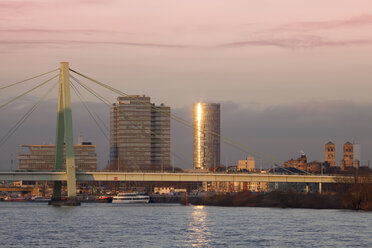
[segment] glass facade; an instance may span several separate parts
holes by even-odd
[[[193,163],[195,169],[207,169],[214,168],[220,165],[220,104],[214,103],[204,103],[200,102],[198,103],[194,103],[193,108],[193,150]]]
[[[156,106],[150,102],[150,97],[134,95],[123,97],[118,97],[116,103],[111,107],[110,122],[110,162],[109,169],[120,171],[158,171],[170,169],[170,108],[163,105]]]

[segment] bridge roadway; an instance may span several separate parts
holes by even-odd
[[[154,181],[163,182],[167,181],[178,182],[206,182],[204,181],[213,182],[287,182],[310,183],[336,183],[336,176],[318,175],[289,175],[267,174],[235,174],[201,173],[151,173],[129,172],[76,172],[76,180],[81,182],[98,181]],[[67,176],[66,172],[0,172],[0,181],[67,181]]]

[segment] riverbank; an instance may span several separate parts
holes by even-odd
[[[299,208],[322,209],[348,209],[372,211],[372,202],[368,201],[355,203],[351,197],[348,201],[342,194],[318,194],[314,193],[310,194],[294,192],[283,192],[253,193],[249,191],[245,191],[232,194],[220,194],[208,195],[197,197],[189,197],[188,202],[193,205],[218,206],[245,207],[265,207],[288,208]],[[181,199],[181,203],[185,204],[185,199]]]

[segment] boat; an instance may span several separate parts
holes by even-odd
[[[150,199],[150,197],[149,196],[144,194],[139,194],[138,192],[135,192],[131,193],[120,193],[116,196],[113,197],[112,202],[113,203],[122,203],[126,204],[133,203],[149,203]]]
[[[102,195],[104,196],[99,196],[96,198],[96,202],[103,203],[111,203],[113,198],[111,197],[113,196]]]
[[[27,202],[31,200],[25,198],[19,197],[8,197],[4,199],[5,201],[12,202]]]
[[[35,197],[31,197],[31,201],[36,202],[48,202],[52,199],[50,198],[49,198],[41,196],[33,196]]]

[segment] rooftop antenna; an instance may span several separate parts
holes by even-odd
[[[83,137],[81,133],[79,133],[78,140],[78,145],[82,145],[83,141]]]

